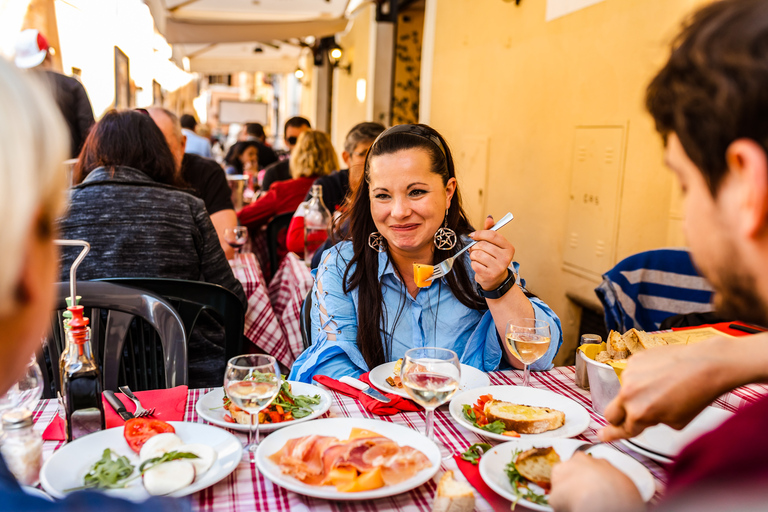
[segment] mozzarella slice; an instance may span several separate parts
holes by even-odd
[[[152,458],[159,457],[168,452],[173,451],[177,451],[177,448],[183,444],[183,442],[180,437],[173,433],[162,433],[154,436],[147,440],[145,444],[141,448],[139,456],[141,462]]]
[[[176,451],[181,452],[193,453],[199,457],[195,459],[186,459],[195,466],[196,474],[198,477],[208,471],[217,459],[217,452],[211,447],[203,444],[199,444],[187,444],[176,448]]]
[[[195,476],[195,466],[188,460],[180,459],[164,463],[154,466],[145,472],[143,476],[143,483],[145,488],[150,495],[166,495],[177,491],[193,483]]]

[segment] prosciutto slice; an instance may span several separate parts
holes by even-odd
[[[268,458],[279,466],[282,472],[311,485],[323,485],[328,483],[327,476],[334,468],[353,467],[362,473],[381,466],[382,476],[386,485],[393,485],[411,478],[420,471],[431,466],[431,462],[420,450],[407,446],[400,446],[395,442],[383,436],[367,437],[341,441],[332,437],[312,435],[290,440],[277,452]]]

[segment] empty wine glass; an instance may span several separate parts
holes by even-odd
[[[545,355],[549,347],[551,338],[549,322],[528,318],[509,321],[506,330],[506,340],[510,349],[514,354],[524,365],[523,386],[528,386],[530,378],[530,370],[529,366]]]
[[[26,409],[33,411],[42,395],[44,384],[41,370],[34,355],[28,363],[22,376],[4,395],[0,397],[0,418],[7,410],[20,409]]]
[[[248,242],[248,231],[246,227],[238,226],[237,227],[225,229],[224,236],[225,241],[232,247],[235,249],[235,261],[238,262],[241,251],[241,248]]]
[[[251,462],[255,462],[255,452],[258,445],[258,434],[259,426],[258,413],[269,405],[278,394],[281,386],[281,373],[276,359],[272,356],[261,354],[248,354],[234,357],[228,361],[224,379],[224,391],[227,397],[238,407],[250,414],[248,443],[244,450],[244,455]]]
[[[410,397],[427,411],[426,420],[425,434],[429,439],[434,441],[433,425],[434,421],[434,410],[449,400],[457,391],[460,383],[461,367],[457,354],[453,351],[448,349],[432,347],[410,349],[405,353],[401,370],[401,380],[406,391]],[[445,446],[438,442],[442,457],[450,456],[450,452]]]

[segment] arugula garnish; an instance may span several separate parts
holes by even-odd
[[[311,415],[314,411],[312,406],[317,405],[321,402],[321,395],[316,395],[312,396],[306,395],[293,395],[290,389],[290,385],[287,381],[283,380],[280,391],[276,397],[265,410],[267,410],[277,405],[281,406],[284,411],[291,412],[291,416],[295,419],[299,419]],[[224,407],[228,408],[231,402],[225,392],[224,403]]]
[[[476,415],[470,404],[462,404],[464,417],[476,427],[486,431],[500,435],[507,431],[505,424],[502,421],[498,420],[488,424],[481,426],[477,423]]]
[[[473,464],[473,465],[477,465],[479,460],[483,454],[493,447],[487,443],[477,443],[472,445],[464,452],[460,456],[460,458]]]
[[[113,460],[113,455],[110,449],[108,448],[104,450],[101,459],[96,462],[85,476],[83,486],[64,490],[64,492],[95,488],[104,489],[109,489],[124,488],[135,468],[126,456],[118,456]]]
[[[512,504],[513,511],[519,499],[524,499],[532,503],[543,505],[548,505],[548,496],[536,493],[527,487],[528,480],[520,474],[516,467],[515,462],[521,450],[515,450],[512,455],[512,459],[504,469],[508,477],[514,493],[516,497]]]
[[[195,459],[200,457],[195,454],[187,452],[182,452],[172,451],[166,453],[159,457],[152,458],[145,461],[140,465],[139,470],[142,475],[155,466],[170,461],[182,459]]]

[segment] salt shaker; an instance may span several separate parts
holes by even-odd
[[[576,356],[575,367],[576,371],[575,380],[576,385],[582,389],[589,390],[589,384],[586,364],[581,357],[577,349]],[[583,334],[580,339],[579,346],[586,344],[599,344],[603,341],[600,335],[592,334]]]
[[[7,466],[21,485],[32,486],[37,484],[42,463],[42,450],[43,442],[40,434],[33,430],[32,413],[27,409],[9,411],[2,416],[2,423],[4,434],[3,441],[0,450]]]

